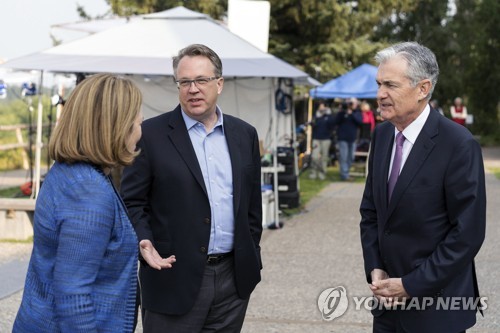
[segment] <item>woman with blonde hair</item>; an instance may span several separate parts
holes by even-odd
[[[112,168],[123,165],[130,165],[137,155],[136,144],[141,136],[142,113],[141,108],[142,96],[139,90],[130,80],[110,74],[96,74],[78,84],[66,102],[61,116],[49,143],[49,155],[55,161],[44,181],[37,199],[34,220],[34,244],[26,279],[23,299],[14,324],[13,332],[133,332],[137,282],[137,265],[138,249],[137,238],[127,215],[126,209],[111,181],[109,175]],[[168,264],[173,262],[174,258],[167,258]]]

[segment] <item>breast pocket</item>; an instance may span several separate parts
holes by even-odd
[[[440,185],[430,185],[432,184],[426,185],[419,185],[413,186],[410,184],[406,191],[407,194],[416,194],[418,195],[431,193],[441,194],[442,192],[442,186]]]

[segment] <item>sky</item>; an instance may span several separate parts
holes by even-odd
[[[81,20],[77,11],[77,4],[81,5],[89,16],[94,17],[98,15],[102,15],[109,11],[109,6],[105,0],[0,0],[0,59],[6,60],[26,55],[47,49],[53,46],[50,36],[51,30],[50,25],[75,22]],[[59,39],[65,41],[86,36],[86,34],[66,31],[57,28],[52,30],[53,34]]]

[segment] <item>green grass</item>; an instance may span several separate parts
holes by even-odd
[[[0,198],[8,198],[23,197],[23,196],[19,187],[17,185],[16,187],[12,187],[4,189],[0,189]]]
[[[24,240],[5,239],[1,239],[0,242],[5,243],[32,243],[33,241],[33,236],[31,236]]]
[[[500,168],[489,168],[490,171],[494,173],[495,177],[500,180]]]

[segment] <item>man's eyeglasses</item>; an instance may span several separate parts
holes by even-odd
[[[206,85],[209,82],[213,80],[219,79],[219,77],[202,77],[194,79],[186,79],[176,80],[177,86],[180,88],[188,88],[192,86],[190,85],[194,82],[197,87],[201,87]]]

